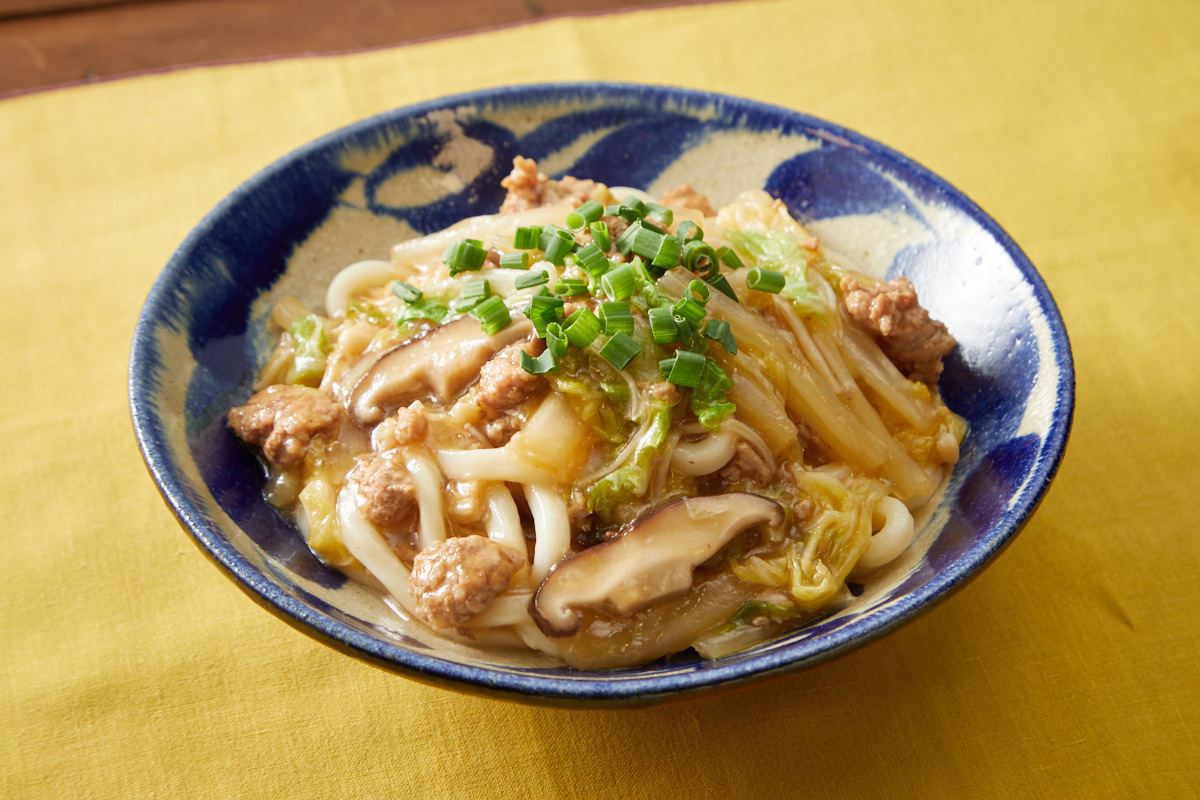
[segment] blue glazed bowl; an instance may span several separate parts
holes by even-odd
[[[132,419],[144,458],[167,503],[202,549],[255,600],[295,627],[355,657],[421,681],[461,690],[545,703],[640,704],[731,685],[816,664],[877,638],[929,608],[978,573],[1013,537],[1043,497],[1063,454],[1073,414],[1074,376],[1068,337],[1051,295],[1028,259],[1000,227],[962,193],[906,157],[852,131],[793,111],[727,96],[663,87],[599,83],[521,86],[455,96],[384,113],[330,134],[282,158],[248,180],[207,215],[177,250],[150,291],[134,335],[129,380]],[[971,424],[958,467],[908,553],[867,580],[850,606],[780,639],[712,662],[689,652],[641,667],[589,674],[514,653],[477,650],[443,640],[397,617],[376,594],[319,563],[294,529],[263,501],[261,467],[225,428],[224,412],[250,395],[250,383],[273,343],[266,316],[277,297],[290,293],[315,305],[331,275],[353,260],[386,257],[392,243],[498,207],[503,193],[499,183],[517,153],[535,158],[552,177],[567,173],[660,193],[687,180],[719,205],[746,188],[766,188],[837,251],[868,273],[909,276],[926,306],[959,340],[940,381],[944,399]]]

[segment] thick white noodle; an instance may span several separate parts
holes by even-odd
[[[672,468],[678,472],[690,476],[708,475],[725,466],[733,456],[735,449],[735,436],[722,430],[697,441],[691,442],[680,441],[675,448],[671,460]]]
[[[561,658],[561,649],[558,643],[547,636],[531,621],[526,622],[515,625],[514,630],[522,642],[531,650],[540,651],[549,655]]]
[[[873,534],[865,551],[856,564],[855,570],[871,570],[887,564],[899,556],[911,543],[915,534],[915,527],[913,517],[903,502],[891,496],[885,496],[877,502],[872,515],[872,524],[880,526],[878,531]]]
[[[566,555],[570,547],[570,527],[568,507],[562,494],[550,485],[534,484],[525,486],[526,498],[534,521],[535,535],[535,546],[533,563],[531,567],[531,581],[539,585],[552,566]]]
[[[552,483],[555,479],[554,475],[518,457],[506,447],[498,448],[459,450],[441,450],[436,453],[437,459],[443,471],[448,478],[456,480],[476,480],[523,483]]]
[[[531,621],[528,610],[532,595],[531,590],[510,592],[497,597],[487,609],[472,617],[465,623],[465,627],[474,628],[498,627],[518,624]]]
[[[497,484],[490,487],[485,494],[488,511],[485,517],[485,531],[491,540],[506,546],[523,555],[527,554],[527,549],[518,509],[509,489],[503,484]]]
[[[356,491],[352,485],[347,485],[339,492],[335,507],[346,548],[407,612],[416,616],[415,604],[409,588],[409,570],[386,542],[383,536],[362,514],[355,501]]]
[[[392,262],[379,260],[366,260],[353,263],[341,270],[330,283],[326,293],[325,304],[327,316],[338,318],[344,317],[353,296],[399,277],[401,273]]]
[[[446,539],[446,533],[444,513],[443,478],[438,466],[427,456],[416,454],[406,454],[405,464],[413,479],[419,511],[419,546],[422,550]]]

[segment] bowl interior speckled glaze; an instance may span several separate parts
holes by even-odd
[[[638,704],[737,683],[814,664],[876,638],[931,606],[979,571],[1017,533],[1045,492],[1063,453],[1074,408],[1074,377],[1068,338],[1051,295],[1027,258],[998,225],[958,190],[897,152],[854,132],[803,114],[738,98],[672,88],[621,84],[563,84],[502,88],[426,102],[363,120],[291,153],[252,177],[207,215],[177,250],[149,294],[134,335],[129,380],[132,418],[145,460],[168,505],[204,551],[251,596],[289,623],[346,653],[428,683],[536,702]],[[262,500],[262,468],[224,426],[225,410],[248,397],[253,378],[273,343],[266,316],[277,298],[290,293],[318,308],[328,279],[346,264],[365,258],[387,258],[391,244],[497,208],[503,194],[500,183],[516,154],[532,157],[552,176],[568,174],[660,193],[687,181],[719,205],[746,188],[765,188],[819,235],[825,245],[874,275],[910,277],[924,304],[959,340],[939,385],[947,404],[971,423],[959,464],[935,505],[919,519],[919,538],[903,557],[869,578],[849,606],[772,642],[712,662],[688,652],[644,666],[599,673],[578,672],[531,655],[476,649],[445,640],[397,616],[378,595],[318,562],[294,529]]]

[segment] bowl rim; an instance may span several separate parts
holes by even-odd
[[[130,353],[128,383],[131,420],[142,457],[165,502],[199,548],[257,603],[301,631],[341,651],[395,673],[451,689],[537,703],[637,705],[742,683],[817,665],[881,637],[927,611],[977,575],[1012,541],[1042,500],[1061,463],[1074,419],[1075,372],[1069,339],[1061,314],[1041,276],[1008,233],[970,198],[939,175],[896,150],[854,130],[793,109],[728,94],[656,84],[586,81],[519,84],[459,93],[384,111],[337,129],[288,152],[251,175],[209,210],[178,246],[154,282],[138,316]],[[917,179],[980,226],[1010,257],[1033,294],[1033,300],[1050,328],[1050,340],[1058,368],[1051,422],[1025,487],[991,528],[992,534],[974,545],[961,558],[936,573],[927,583],[833,632],[726,664],[718,659],[694,670],[641,677],[579,671],[578,677],[531,674],[458,663],[405,648],[371,636],[321,612],[272,583],[229,542],[191,497],[170,453],[154,393],[162,365],[155,356],[155,329],[176,319],[172,312],[173,288],[186,273],[190,255],[232,207],[270,181],[287,166],[338,146],[341,142],[395,122],[447,108],[502,103],[507,99],[533,101],[582,96],[592,99],[636,99],[658,109],[673,102],[688,107],[708,105],[720,115],[771,119],[783,130],[798,131],[865,152],[895,173]]]

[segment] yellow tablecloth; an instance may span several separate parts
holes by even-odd
[[[5,283],[0,348],[3,443],[0,490],[0,797],[486,797],[755,798],[1190,797],[1200,796],[1200,513],[1198,509],[1200,273],[1200,2],[1180,1],[851,2],[747,2],[569,19],[368,53],[194,69],[17,97],[0,102],[0,252]],[[1040,268],[1063,311],[1077,358],[1078,404],[1073,436],[1057,481],[1026,529],[995,564],[950,602],[875,644],[809,671],[716,697],[633,711],[574,711],[528,707],[432,689],[363,665],[303,636],[254,605],[199,553],[162,503],[138,456],[127,415],[126,361],[133,323],[148,288],[173,249],[205,211],[258,167],[324,132],[384,109],[466,89],[549,79],[610,79],[668,83],[745,95],[829,118],[897,147],[960,186],[1003,224]]]

